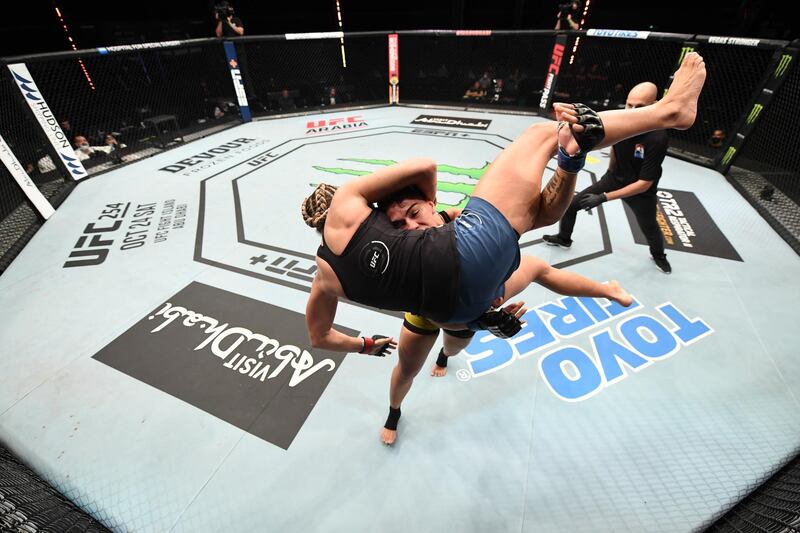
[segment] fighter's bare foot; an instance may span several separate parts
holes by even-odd
[[[666,96],[659,102],[668,112],[668,127],[681,130],[690,128],[696,119],[698,100],[706,78],[706,68],[702,57],[697,52],[690,52],[683,60],[673,79]]]
[[[576,154],[580,148],[573,136],[571,129],[566,125],[571,124],[574,129],[578,132],[583,131],[583,126],[576,124],[578,119],[577,114],[572,104],[556,103],[553,105],[556,118],[559,121],[557,126],[558,136],[558,144],[570,155]]]
[[[447,371],[447,367],[441,367],[434,363],[434,365],[432,365],[431,372],[431,376],[436,377],[442,377],[446,375]]]
[[[392,445],[396,441],[397,435],[397,431],[383,428],[381,434],[381,439],[384,444],[388,445]]]
[[[607,284],[608,290],[607,298],[627,307],[633,302],[633,298],[624,290],[616,280],[612,280]]]

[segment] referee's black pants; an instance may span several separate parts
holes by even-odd
[[[657,199],[654,190],[628,197],[622,199],[631,209],[635,215],[639,226],[646,238],[649,245],[651,255],[655,258],[661,258],[666,257],[664,249],[664,240],[656,219],[657,207]],[[577,215],[580,208],[578,198],[585,193],[599,194],[618,190],[626,186],[625,182],[610,172],[607,172],[598,182],[581,191],[575,197],[561,219],[559,226],[559,237],[569,241],[573,231]]]

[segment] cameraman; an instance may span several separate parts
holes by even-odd
[[[557,22],[555,28],[557,30],[578,30],[580,26],[579,20],[580,22],[581,13],[580,2],[576,0],[569,3],[560,4],[558,13],[557,14]]]
[[[215,5],[214,9],[217,22],[215,30],[216,37],[235,37],[244,35],[244,30],[242,22],[240,18],[234,16],[234,10],[230,3],[225,0]]]

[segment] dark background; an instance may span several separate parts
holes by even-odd
[[[78,48],[213,36],[213,0],[172,0],[129,2],[114,1],[31,0],[24,2],[2,3],[3,13],[0,19],[0,56],[67,50],[71,48],[55,14],[55,5],[59,7]],[[764,0],[741,0],[649,1],[593,0],[584,28],[606,28],[782,39],[798,38],[798,25],[787,2],[772,2]],[[425,29],[550,29],[554,27],[558,1],[506,0],[403,0],[392,2],[372,0],[340,0],[344,31]],[[243,23],[247,35],[338,30],[335,0],[299,1],[234,0],[232,4]]]

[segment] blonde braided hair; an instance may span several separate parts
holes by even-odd
[[[314,191],[311,195],[304,199],[301,205],[301,211],[304,221],[308,226],[316,229],[321,232],[324,226],[332,199],[338,187],[332,185],[321,183]]]

